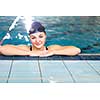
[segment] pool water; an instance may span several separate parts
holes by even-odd
[[[33,17],[20,16],[18,20],[14,23],[14,27],[9,31],[9,29],[16,18],[18,16],[0,16],[0,40],[2,41],[2,45],[8,44],[12,44],[17,45],[22,44],[31,45],[31,43],[28,37],[28,30],[25,25],[27,24],[25,22],[26,20],[28,25],[30,22],[31,21],[39,21],[46,27],[47,37],[46,45],[48,46],[53,44],[66,45],[71,45],[76,46],[82,49],[82,53],[99,53],[100,51],[100,17],[98,16],[31,16]],[[3,38],[3,42],[2,40]]]

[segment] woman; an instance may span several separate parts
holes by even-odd
[[[78,48],[73,46],[67,46],[53,45],[46,47],[44,46],[46,39],[46,34],[44,26],[40,25],[42,24],[38,22],[33,22],[29,31],[30,41],[31,39],[32,45],[33,46],[21,45],[16,46],[14,45],[8,45],[0,46],[0,54],[7,55],[18,55],[22,56],[22,55],[37,56],[42,56],[40,57],[45,56],[60,55],[64,55],[73,56],[78,54],[82,51]]]

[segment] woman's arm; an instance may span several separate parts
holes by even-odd
[[[80,49],[74,46],[65,46],[53,45],[54,46],[50,46],[51,53],[52,51],[54,55],[64,55],[73,56],[78,54],[82,51]]]
[[[0,46],[0,53],[4,55],[29,55],[31,53],[27,51],[22,49],[18,48],[18,46],[10,45],[3,45],[5,46]]]
[[[0,46],[0,54],[7,55],[17,55],[22,56],[27,55],[31,56],[29,55],[35,56],[39,56],[35,54],[37,53],[36,52],[30,51],[27,49],[25,49],[29,47],[20,46],[10,45],[3,45],[5,46]]]

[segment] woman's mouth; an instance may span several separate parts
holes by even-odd
[[[34,44],[38,46],[42,44],[42,42],[36,42],[36,43]]]

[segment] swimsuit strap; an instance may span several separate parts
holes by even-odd
[[[32,51],[32,46],[30,46],[30,51]]]
[[[30,46],[30,51],[32,51],[32,46]],[[48,50],[48,47],[46,47],[46,50]]]
[[[48,47],[46,47],[46,50],[48,50]]]

